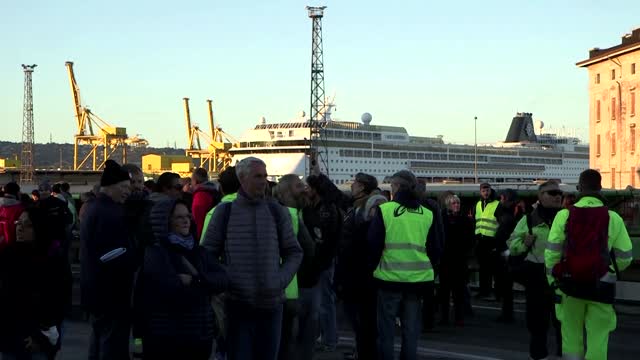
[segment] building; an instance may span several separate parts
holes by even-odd
[[[4,169],[11,168],[11,169],[16,168],[20,168],[21,164],[20,160],[14,159],[4,158],[0,158],[0,169]]]
[[[605,49],[595,48],[589,51],[589,58],[575,64],[579,67],[587,68],[589,76],[589,104],[590,114],[589,118],[590,140],[590,167],[599,170],[603,179],[603,186],[618,189],[640,185],[635,171],[640,168],[640,152],[637,139],[638,125],[640,118],[636,107],[640,91],[640,27],[623,36],[621,44]]]
[[[188,156],[178,155],[170,155],[148,154],[142,156],[142,169],[145,174],[152,175],[159,174],[165,172],[172,172],[180,174],[182,176],[190,176],[193,167],[192,158]]]

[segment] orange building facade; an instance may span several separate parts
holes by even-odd
[[[628,186],[640,187],[640,181],[636,173],[640,168],[640,27],[622,37],[621,44],[605,49],[592,49],[589,53],[589,58],[576,64],[579,67],[587,68],[589,76],[589,123],[590,167],[601,172],[603,187],[608,188],[622,189]]]

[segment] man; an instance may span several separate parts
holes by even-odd
[[[149,217],[153,204],[144,188],[144,176],[142,171],[137,165],[131,164],[122,164],[121,169],[129,174],[130,182],[130,191],[124,205],[128,231],[135,247],[138,258],[138,264],[141,264],[144,254],[144,249],[154,242],[152,229],[150,224]]]
[[[502,301],[502,310],[501,314],[497,319],[498,322],[503,322],[510,323],[514,321],[513,312],[513,281],[508,271],[507,264],[509,253],[507,242],[521,217],[521,214],[516,215],[516,206],[518,199],[517,193],[511,189],[506,189],[500,192],[499,200],[499,204],[495,212],[495,217],[498,222],[498,228],[495,235],[494,244],[495,247],[491,254],[493,268],[495,272],[496,292],[497,297]]]
[[[236,172],[241,185],[237,198],[233,202],[221,204],[213,214],[203,244],[212,254],[214,258],[222,258],[227,268],[230,284],[226,309],[228,321],[227,337],[228,355],[230,360],[241,359],[259,359],[276,360],[280,341],[285,287],[290,283],[302,260],[302,251],[294,235],[289,212],[279,204],[264,200],[267,183],[266,164],[256,157],[248,157],[239,162],[236,167]]]
[[[4,193],[2,197],[0,197],[0,251],[8,245],[16,240],[16,228],[15,223],[19,218],[25,207],[19,202],[20,194],[20,186],[15,182],[10,182],[4,186]]]
[[[475,231],[476,253],[479,270],[479,289],[478,298],[486,298],[490,296],[492,291],[494,274],[493,263],[493,259],[495,248],[495,237],[498,226],[497,220],[495,216],[495,212],[498,206],[499,202],[495,197],[495,193],[488,182],[480,184],[480,194],[481,198],[477,203],[475,209],[475,218],[476,222]]]
[[[315,246],[304,225],[301,218],[301,211],[307,205],[306,186],[296,174],[289,174],[282,177],[274,190],[274,196],[282,205],[287,207],[290,214],[294,232],[303,251],[303,260],[296,276],[285,290],[286,299],[283,318],[281,343],[278,358],[279,360],[311,358],[316,334],[315,327],[310,326],[310,299],[311,290],[308,286],[307,269],[313,258]],[[307,341],[297,341],[305,338]],[[302,277],[302,284],[298,281]]]
[[[180,199],[182,196],[182,186],[180,182],[180,177],[177,173],[165,172],[160,175],[156,184],[155,185],[154,190],[148,198],[154,203],[162,200],[171,199]]]
[[[206,170],[202,168],[196,168],[193,172],[191,178],[191,187],[193,196],[192,205],[192,214],[197,230],[196,235],[199,239],[202,233],[206,214],[219,202],[221,197],[214,183],[210,182],[208,179],[208,174]]]
[[[580,195],[579,199],[572,208],[561,210],[556,216],[551,228],[546,249],[544,254],[549,283],[553,286],[558,286],[556,312],[561,325],[563,355],[565,359],[607,359],[607,354],[609,333],[616,328],[616,316],[612,303],[615,297],[615,285],[617,273],[629,266],[632,260],[632,244],[623,221],[619,215],[606,207],[601,192],[601,176],[596,170],[588,169],[580,174],[578,188]],[[583,334],[586,328],[587,337],[586,356],[584,356],[584,341]]]
[[[391,180],[392,201],[381,205],[380,210],[374,217],[370,226],[368,236],[368,248],[369,267],[378,285],[378,330],[381,360],[394,360],[394,340],[396,314],[400,314],[402,330],[402,342],[401,359],[412,360],[417,359],[417,345],[420,334],[420,301],[425,287],[433,286],[434,276],[432,261],[437,264],[440,254],[432,250],[430,243],[433,239],[432,223],[433,215],[431,211],[420,204],[416,193],[417,179],[410,171],[403,170],[394,174]]]
[[[303,211],[303,221],[317,245],[314,256],[314,269],[312,270],[319,278],[320,303],[319,314],[321,340],[319,344],[320,351],[334,351],[337,345],[336,307],[335,305],[336,297],[333,284],[335,265],[335,258],[342,234],[343,215],[339,208],[339,204],[342,194],[326,175],[320,173],[316,166],[315,173],[307,177],[309,204]]]
[[[130,313],[131,298],[136,259],[133,246],[130,240],[126,222],[124,204],[130,192],[129,172],[124,171],[115,161],[107,160],[100,182],[101,190],[95,200],[88,203],[81,226],[81,289],[83,306],[87,309],[90,315],[92,330],[90,341],[89,360],[129,359]]]
[[[39,185],[40,199],[35,205],[46,212],[46,227],[53,238],[53,242],[59,244],[66,259],[68,256],[68,250],[70,247],[69,239],[70,240],[68,229],[73,224],[74,218],[67,203],[55,196],[52,196],[52,188],[47,180]]]
[[[530,336],[529,354],[531,360],[538,360],[547,359],[549,352],[547,346],[548,330],[551,321],[555,329],[556,347],[556,354],[559,359],[562,355],[560,325],[555,315],[553,292],[546,279],[544,267],[544,255],[551,226],[556,215],[562,207],[562,193],[556,181],[550,180],[540,185],[538,189],[538,202],[531,214],[524,217],[519,221],[509,240],[510,256],[525,256],[524,262],[519,271],[525,286],[526,310],[526,321]]]
[[[237,198],[237,193],[240,188],[240,183],[236,174],[236,168],[233,166],[228,166],[219,176],[218,182],[220,185],[221,192],[223,196],[219,203],[231,202]],[[200,238],[200,242],[203,243],[205,238],[208,227],[216,207],[215,207],[208,211],[204,219],[203,230]]]

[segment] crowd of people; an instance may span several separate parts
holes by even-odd
[[[382,191],[375,176],[358,172],[347,195],[316,169],[305,180],[294,174],[284,176],[276,183],[268,181],[266,163],[251,156],[222,172],[213,183],[204,169],[195,169],[188,183],[170,171],[148,182],[138,166],[107,161],[98,187],[74,200],[67,183],[43,183],[29,195],[22,194],[16,182],[4,185],[0,198],[0,350],[3,359],[55,359],[64,337],[64,320],[71,304],[72,279],[70,250],[73,238],[79,235],[81,301],[91,326],[89,360],[130,359],[132,339],[136,347],[133,355],[149,359],[312,359],[315,353],[337,349],[336,304],[341,304],[355,334],[355,349],[344,358],[394,360],[394,334],[401,327],[401,359],[416,359],[420,334],[438,325],[464,327],[466,318],[472,316],[469,263],[476,257],[480,275],[477,298],[502,302],[502,310],[497,322],[513,322],[513,282],[525,287],[527,329],[530,334],[530,359],[546,359],[552,354],[570,359],[584,359],[583,330],[587,333],[586,359],[606,359],[608,335],[616,327],[613,303],[616,275],[631,263],[631,243],[621,218],[604,205],[598,171],[586,170],[580,177],[577,200],[562,192],[557,182],[547,181],[539,186],[537,202],[526,205],[513,190],[494,191],[489,183],[480,184],[480,199],[471,209],[464,209],[458,195],[446,191],[437,200],[427,197],[425,185],[406,169],[391,176],[389,193]],[[555,336],[555,347],[546,343],[551,326]]]

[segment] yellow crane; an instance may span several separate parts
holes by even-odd
[[[122,162],[126,163],[128,146],[136,146],[145,147],[148,145],[148,141],[137,136],[129,138],[126,132],[126,128],[113,126],[96,115],[92,113],[90,109],[82,105],[80,94],[80,90],[76,80],[73,68],[73,61],[65,62],[70,82],[74,107],[74,111],[77,124],[77,132],[74,138],[74,160],[73,164],[74,170],[81,170],[88,160],[92,158],[92,170],[96,171],[102,169],[106,161],[117,151],[121,151],[122,155]],[[78,150],[80,145],[88,145],[92,148],[85,156],[81,158]],[[103,158],[98,163],[98,153],[100,148],[102,148],[103,154]],[[94,133],[94,127],[98,132]]]
[[[223,131],[221,127],[215,125],[212,106],[212,100],[207,100],[209,118],[210,134],[205,133],[198,125],[192,125],[190,115],[189,98],[183,98],[188,141],[185,153],[195,159],[200,159],[200,167],[205,168],[212,174],[218,174],[231,164],[231,156],[228,151],[232,146],[238,142],[235,138]],[[207,144],[205,148],[201,147],[204,141]]]

